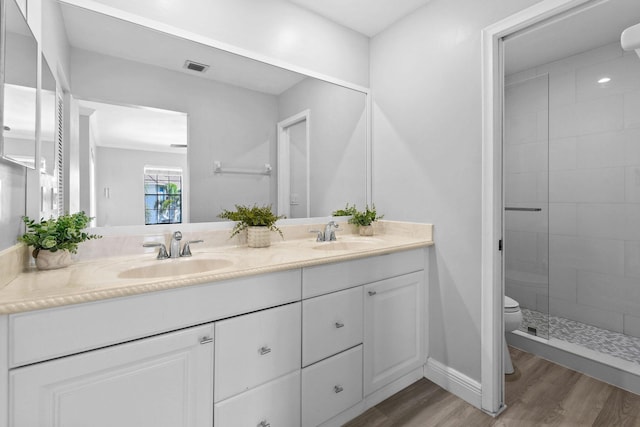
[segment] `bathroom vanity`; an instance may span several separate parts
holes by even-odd
[[[114,277],[126,277],[138,261],[110,260],[82,263],[64,271],[23,273],[0,292],[0,297],[17,285],[34,286],[34,300],[0,305],[0,338],[7,351],[0,354],[0,382],[9,386],[0,392],[0,413],[9,413],[9,420],[0,419],[0,426],[168,426],[295,426],[340,425],[423,376],[426,336],[425,323],[427,258],[431,237],[377,236],[371,245],[354,238],[341,246],[325,247],[308,239],[276,244],[264,251],[238,247],[212,252],[194,252],[194,259],[227,258],[231,263],[212,272],[186,273],[173,278],[126,278],[119,283]],[[99,284],[72,290],[78,278],[92,278]],[[56,300],[55,293],[42,284],[48,274],[52,287],[66,281]],[[254,261],[248,260],[246,251],[256,251]],[[34,305],[49,306],[34,310]]]

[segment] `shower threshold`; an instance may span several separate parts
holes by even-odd
[[[507,335],[508,344],[520,349],[537,355],[559,364],[630,391],[640,395],[640,338],[630,336],[567,319],[523,308],[523,322],[521,329]],[[537,328],[537,337],[527,332],[527,326]]]
[[[549,315],[522,307],[523,323],[520,330],[527,332],[527,327],[533,327],[537,329],[537,336],[553,338],[578,345],[594,351],[634,363],[640,365],[640,338],[631,336],[560,317]]]

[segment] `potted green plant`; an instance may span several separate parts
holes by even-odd
[[[270,231],[278,232],[282,238],[283,232],[275,225],[276,221],[285,216],[276,216],[271,209],[271,205],[260,206],[254,205],[251,207],[243,205],[235,205],[236,210],[232,211],[224,209],[222,213],[218,215],[219,218],[231,220],[237,222],[232,230],[231,237],[232,237],[247,229],[247,238],[248,246],[256,248],[270,246]]]
[[[376,211],[375,205],[372,205],[371,210],[367,204],[364,211],[358,211],[354,204],[352,211],[352,216],[348,222],[355,225],[359,227],[359,234],[362,236],[371,236],[375,233],[372,224],[372,223],[384,217],[384,215],[378,215]]]
[[[33,248],[32,255],[36,260],[36,264],[39,269],[53,269],[65,267],[71,263],[71,253],[77,253],[79,243],[92,239],[100,238],[101,236],[87,233],[83,231],[88,225],[91,219],[83,211],[72,214],[67,214],[47,220],[43,219],[38,223],[26,216],[22,218],[27,230],[18,240]]]

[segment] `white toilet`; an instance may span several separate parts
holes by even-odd
[[[522,321],[522,313],[518,302],[511,298],[505,295],[504,298],[504,310],[505,336],[503,340],[504,355],[503,360],[504,370],[505,374],[514,374],[514,369],[507,346],[506,339],[506,333],[514,331],[518,329]]]

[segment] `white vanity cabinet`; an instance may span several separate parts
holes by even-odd
[[[364,306],[364,343],[364,382],[365,394],[368,395],[417,368],[423,364],[424,311],[422,307],[424,288],[424,272],[420,271],[380,281],[364,286],[365,301]]]
[[[0,419],[0,427],[150,427],[305,426],[338,426],[423,376],[426,249],[420,248],[387,254],[136,295],[0,316],[0,348],[8,349],[0,357],[0,383],[7,383],[0,391]]]
[[[340,425],[370,406],[391,395],[397,389],[385,387],[409,374],[422,376],[421,368],[424,360],[424,311],[426,254],[423,248],[303,269],[303,316],[302,423],[303,427]]]
[[[213,399],[213,325],[205,325],[37,364],[11,370],[9,380],[11,408],[9,426],[56,427],[210,427],[212,423]]]

